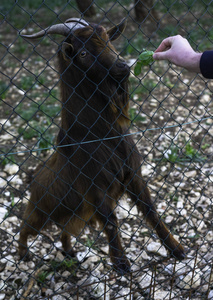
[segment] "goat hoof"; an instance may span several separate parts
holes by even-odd
[[[171,252],[171,256],[172,256],[177,259],[180,260],[182,260],[186,258],[186,254],[184,248],[183,249],[182,245],[179,245],[177,248],[172,251]]]
[[[63,249],[62,253],[65,257],[72,258],[76,258],[76,252],[73,250],[66,251],[64,250]]]
[[[113,264],[113,266],[115,270],[118,274],[122,276],[131,272],[131,269],[130,264],[128,260],[123,258],[118,258],[120,259],[117,259],[116,263]]]

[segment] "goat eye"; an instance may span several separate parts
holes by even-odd
[[[87,52],[85,51],[83,51],[80,53],[80,57],[83,58],[86,56]]]

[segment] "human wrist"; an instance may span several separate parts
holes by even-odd
[[[199,73],[201,72],[200,67],[200,61],[202,54],[203,53],[194,52],[192,53],[190,53],[187,57],[186,55],[187,66],[185,67],[188,71],[192,72]]]

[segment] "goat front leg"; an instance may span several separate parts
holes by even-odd
[[[110,258],[116,271],[119,273],[124,274],[130,272],[130,264],[125,254],[120,240],[117,222],[117,219],[113,212],[113,211],[109,204],[112,201],[106,197],[105,197],[104,201],[97,209],[96,214],[96,218],[106,234],[108,240],[109,246],[109,252]]]
[[[128,186],[128,193],[132,201],[136,204],[138,208],[143,214],[148,222],[156,232],[161,241],[161,243],[165,246],[172,256],[178,259],[185,259],[185,252],[183,246],[175,239],[159,216],[153,203],[152,203],[150,194],[146,184],[141,175],[135,174],[131,182]]]

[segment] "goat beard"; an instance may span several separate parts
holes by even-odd
[[[128,95],[128,79],[125,79],[120,82],[114,79],[110,78],[108,79],[110,80],[106,80],[103,89],[101,89],[103,94],[108,97],[112,98],[121,97],[127,97],[124,95]]]
[[[108,95],[110,101],[109,103],[111,108],[113,112],[116,116],[117,119],[118,117],[119,116],[124,117],[124,118],[129,120],[128,113],[129,94],[128,91],[128,80],[126,79],[121,82],[118,82],[114,80],[113,85],[111,81],[107,82],[106,91],[108,91],[109,95],[109,97]]]
[[[109,87],[109,89],[111,93],[111,98],[114,99],[118,99],[119,103],[121,101],[125,105],[129,98],[128,87],[128,80],[124,80],[121,82],[116,82],[113,86]]]

